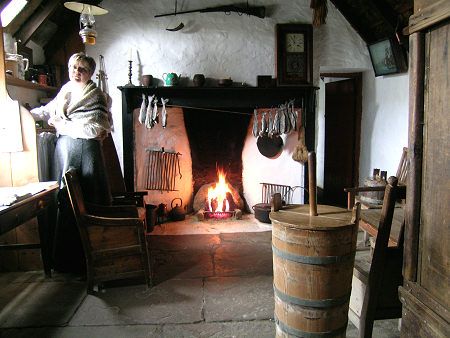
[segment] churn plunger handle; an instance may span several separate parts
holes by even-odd
[[[316,153],[312,151],[308,153],[308,169],[309,175],[308,173],[309,185],[309,198],[310,212],[310,216],[316,216],[318,215],[317,210],[317,196],[316,189],[317,191],[316,180]]]

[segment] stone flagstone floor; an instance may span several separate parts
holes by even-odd
[[[77,276],[55,273],[51,279],[44,279],[42,271],[0,273],[0,337],[60,337],[64,338],[83,337],[274,337],[275,327],[273,319],[274,303],[273,298],[271,236],[270,225],[257,224],[250,232],[237,232],[222,231],[217,224],[205,232],[177,229],[178,234],[168,232],[169,227],[179,228],[183,225],[179,222],[161,227],[148,236],[149,250],[154,270],[155,286],[150,289],[141,284],[109,284],[96,295],[87,295],[84,281]],[[373,337],[400,337],[396,320],[376,322]],[[357,329],[349,323],[346,337],[358,337]],[[253,226],[247,225],[250,231]]]

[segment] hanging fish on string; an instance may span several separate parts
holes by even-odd
[[[170,100],[168,99],[161,98],[162,107],[161,116],[161,123],[163,128],[166,128],[167,124],[167,116],[166,103]]]
[[[281,108],[277,108],[277,110],[279,114],[280,122],[279,127],[280,125],[280,134],[281,134],[285,133],[286,127],[286,116],[282,110]]]
[[[151,117],[153,125],[157,124],[158,122],[158,99],[159,98],[155,97]]]
[[[254,109],[254,113],[253,128],[252,132],[254,137],[258,137],[258,132],[259,128],[258,124],[258,114],[257,109]]]
[[[146,128],[151,129],[154,125],[153,121],[152,120],[152,105],[155,98],[155,95],[151,95],[153,96],[149,96],[149,103],[147,107],[146,112],[145,124]]]
[[[273,135],[279,135],[280,133],[280,115],[278,111],[278,109],[275,109],[274,119],[273,124]]]
[[[288,109],[288,105],[287,103],[282,105],[282,109],[285,116],[285,124],[286,122],[285,130],[285,134],[289,134],[291,132],[292,128],[291,121],[289,115]]]
[[[294,100],[291,100],[288,105],[289,111],[289,115],[292,127],[292,128],[295,132],[297,129],[297,113],[294,108]]]
[[[268,122],[267,117],[267,113],[265,112],[262,113],[261,124],[261,129],[259,135],[260,136],[266,135]]]
[[[147,110],[146,103],[146,96],[143,92],[142,97],[142,101],[140,109],[139,117],[138,119],[140,123],[140,124],[144,124],[146,119],[146,108]]]
[[[274,122],[271,110],[269,110],[268,117],[268,136],[271,137],[273,136],[273,127],[274,123],[272,122]]]

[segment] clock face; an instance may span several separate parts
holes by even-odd
[[[302,33],[290,33],[286,34],[286,52],[291,53],[303,53],[304,51],[304,34]]]

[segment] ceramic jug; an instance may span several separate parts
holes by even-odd
[[[6,53],[5,58],[6,63],[6,67],[7,69],[12,71],[13,76],[23,80],[25,76],[25,71],[28,70],[29,62],[29,60],[21,55],[17,54]]]
[[[179,80],[182,74],[178,75],[175,73],[163,73],[162,77],[164,82],[164,85],[167,86],[175,86],[179,84]]]

